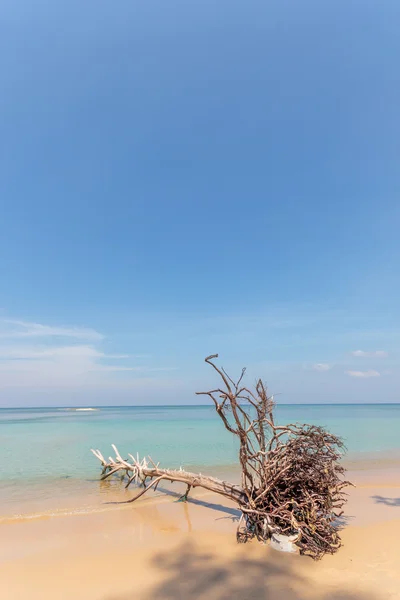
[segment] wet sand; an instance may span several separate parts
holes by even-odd
[[[121,499],[121,493],[110,488],[107,498],[102,497],[97,510],[84,514],[66,514],[60,511],[59,516],[10,519],[0,524],[0,598],[7,600],[170,600],[174,599],[191,600],[265,599],[270,600],[379,600],[400,598],[400,473],[398,468],[350,474],[359,486],[352,490],[346,512],[347,523],[342,535],[344,546],[336,555],[326,557],[316,564],[308,558],[276,552],[256,542],[241,546],[236,545],[235,535],[238,513],[234,506],[214,495],[198,491],[189,503],[178,503],[172,487],[168,495],[150,494],[134,505],[112,504]]]

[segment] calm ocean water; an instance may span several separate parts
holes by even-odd
[[[112,452],[111,443],[115,443],[122,454],[129,453],[150,454],[152,458],[167,466],[202,467],[222,467],[237,463],[237,447],[231,435],[227,433],[211,406],[163,406],[157,407],[109,407],[87,412],[56,408],[18,409],[0,409],[0,505],[31,493],[33,499],[40,489],[56,493],[64,487],[67,479],[70,491],[72,482],[83,482],[89,487],[99,475],[99,465],[89,448],[99,448],[106,457]],[[376,453],[389,453],[400,450],[400,404],[377,405],[281,405],[276,407],[276,418],[280,423],[296,422],[322,425],[344,438],[350,457],[355,458]]]
[[[205,406],[167,406],[163,407],[112,407],[86,412],[55,408],[19,409],[0,409],[0,443],[2,451],[2,459],[0,465],[0,480],[28,480],[32,478],[93,477],[97,472],[97,462],[90,452],[90,448],[98,448],[105,454],[112,452],[111,443],[115,443],[122,453],[148,454],[168,465],[202,465],[206,466],[231,464],[237,461],[237,448],[232,436],[227,432],[211,407]],[[322,425],[344,438],[350,454],[358,453],[388,451],[400,448],[400,405],[281,405],[276,408],[276,417],[279,422],[304,422]]]

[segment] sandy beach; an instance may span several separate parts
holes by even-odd
[[[133,505],[112,504],[111,494],[107,502],[102,501],[97,510],[87,514],[63,514],[51,517],[23,518],[5,521],[0,526],[0,597],[9,600],[133,600],[211,599],[326,600],[381,600],[400,598],[400,472],[398,468],[350,474],[359,485],[351,490],[346,512],[346,525],[342,535],[344,546],[335,556],[327,556],[317,564],[308,558],[280,553],[256,542],[241,546],[235,540],[237,513],[235,507],[217,496],[200,491],[187,503],[178,503],[170,489],[167,495],[158,492]]]

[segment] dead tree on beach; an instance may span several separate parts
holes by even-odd
[[[343,479],[345,470],[340,461],[343,450],[343,441],[320,426],[302,424],[279,425],[274,422],[274,401],[268,396],[265,384],[259,379],[253,390],[242,385],[245,368],[236,382],[213,362],[219,355],[211,355],[204,360],[217,372],[221,380],[221,387],[199,394],[209,396],[213,402],[217,413],[227,430],[239,439],[239,460],[241,471],[241,485],[235,485],[206,475],[162,468],[149,457],[141,459],[130,454],[128,458],[122,458],[114,444],[115,458],[105,459],[98,450],[91,450],[103,465],[102,480],[122,471],[127,480],[126,488],[133,482],[144,487],[129,502],[135,501],[164,480],[186,484],[186,491],[182,498],[186,500],[191,489],[198,487],[217,493],[235,502],[242,513],[237,531],[237,538],[240,543],[255,538],[266,543],[275,533],[293,537],[301,553],[318,560],[326,553],[334,554],[341,546],[338,521],[346,500],[344,489],[349,483]]]

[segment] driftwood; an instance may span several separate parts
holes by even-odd
[[[325,553],[335,553],[341,545],[338,520],[341,515],[346,496],[343,490],[350,483],[343,480],[344,469],[340,462],[343,446],[343,442],[320,426],[292,424],[284,426],[275,424],[273,412],[274,404],[272,398],[268,397],[266,386],[259,379],[253,391],[242,385],[244,370],[236,383],[212,361],[219,355],[206,357],[206,362],[213,367],[222,380],[222,386],[211,391],[199,393],[210,397],[226,429],[239,438],[239,459],[241,470],[241,485],[235,485],[212,477],[185,471],[160,468],[150,457],[141,459],[130,454],[128,459],[122,458],[114,445],[115,458],[105,459],[98,450],[91,450],[103,465],[102,480],[122,471],[127,480],[126,488],[133,482],[144,487],[128,502],[133,502],[151,489],[155,489],[161,480],[184,483],[187,487],[181,499],[186,500],[191,489],[198,487],[217,493],[235,502],[242,513],[237,532],[237,541],[244,542],[254,537],[265,543],[275,533],[294,537],[301,552],[319,560]]]
[[[238,503],[244,500],[243,493],[240,486],[234,485],[210,476],[192,473],[181,469],[177,470],[160,468],[149,456],[140,460],[138,456],[136,458],[131,454],[129,454],[129,459],[123,459],[115,445],[111,445],[114,451],[116,456],[107,460],[103,457],[99,450],[92,450],[93,454],[99,459],[103,466],[101,479],[105,479],[114,474],[122,471],[126,473],[127,479],[126,488],[134,481],[137,485],[142,485],[143,489],[136,495],[127,502],[133,502],[143,495],[151,488],[156,488],[161,479],[173,482],[180,482],[187,485],[186,491],[181,498],[186,500],[191,488],[200,487],[224,496]]]

